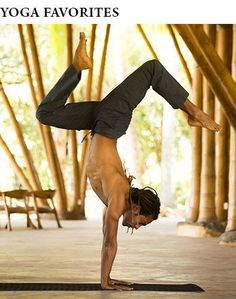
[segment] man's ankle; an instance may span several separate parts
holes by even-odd
[[[196,106],[190,101],[187,98],[186,100],[180,109],[187,113],[190,116],[194,118],[195,117],[196,117],[200,109]]]

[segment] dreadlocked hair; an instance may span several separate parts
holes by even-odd
[[[146,216],[150,215],[153,217],[153,221],[157,219],[160,211],[160,200],[156,191],[152,188],[148,186],[142,189],[135,188],[131,186],[130,191],[130,195],[132,202],[141,206],[140,213],[141,215],[145,215]]]

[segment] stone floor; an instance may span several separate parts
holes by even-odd
[[[159,292],[128,292],[105,291],[82,292],[0,292],[0,298],[67,298],[117,299],[122,298],[143,298],[166,298],[175,299],[179,298],[204,299],[209,298],[216,299],[220,298],[229,299],[236,299],[236,247],[219,245],[217,238],[198,239],[176,236],[176,218],[162,218],[146,227],[141,228],[132,235],[125,234],[125,228],[121,227],[119,233],[119,246],[117,258],[114,265],[113,277],[128,280],[139,283],[194,283],[205,289],[205,293],[181,293]],[[13,223],[13,232],[8,232],[3,229],[3,221],[1,222],[0,235],[0,282],[70,282],[74,283],[81,282],[99,282],[101,235],[101,224],[99,220],[77,221],[62,221],[64,229],[57,229],[54,221],[48,220],[43,220],[44,229],[33,231],[24,227],[25,223],[16,219]]]

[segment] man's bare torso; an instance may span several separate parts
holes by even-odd
[[[122,163],[117,150],[117,141],[114,139],[108,138],[99,134],[95,134],[92,138],[86,167],[86,171],[92,187],[95,192],[105,205],[108,205],[108,200],[114,195],[118,193],[122,193],[125,195],[124,198],[127,198],[129,193],[129,185],[122,166]]]

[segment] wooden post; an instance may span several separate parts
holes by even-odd
[[[58,196],[58,206],[60,215],[65,217],[67,210],[67,199],[64,181],[61,170],[57,154],[50,127],[46,126],[43,126],[44,136],[45,134],[46,150],[47,156],[52,175],[52,177]],[[43,85],[40,66],[39,61],[34,35],[32,24],[27,24],[27,30],[32,54],[33,64],[37,85],[38,94],[41,99],[45,97]]]
[[[236,240],[236,134],[232,128],[231,127],[230,144],[230,161],[229,182],[229,197],[228,212],[227,223],[226,232],[234,231],[234,240]]]
[[[202,29],[200,25],[194,25],[196,24],[189,25],[176,25],[175,26],[187,45],[201,68],[202,71],[215,93],[221,103],[227,117],[235,131],[236,129],[236,104],[235,100],[236,96],[236,84],[231,75],[218,55],[215,49],[207,36]]]
[[[200,197],[201,167],[202,142],[202,129],[199,127],[191,127],[192,153],[192,197],[190,201],[188,214],[187,219],[188,222],[196,222],[198,218],[199,212]],[[193,102],[202,110],[203,84],[203,78],[199,67],[196,63],[193,76],[192,91]]]
[[[171,36],[177,52],[181,62],[186,75],[189,82],[190,86],[192,85],[192,77],[187,64],[186,60],[185,60],[180,48],[176,37],[173,29],[171,25],[169,24],[167,24],[167,27]]]
[[[221,131],[215,136],[216,140],[216,199],[216,216],[219,221],[223,221],[227,219],[227,214],[224,208],[224,203],[229,201],[228,200],[229,161],[229,152],[230,130],[229,123],[219,102],[217,98],[215,110],[215,116],[216,122],[221,125]],[[225,64],[229,71],[231,71],[232,55],[232,25],[221,25],[217,27],[217,47],[218,53],[221,58]]]
[[[230,172],[229,179],[230,177],[229,186],[229,198],[228,217],[228,221],[226,229],[227,232],[234,231],[234,240],[236,240],[236,187],[236,134],[231,127],[230,146]],[[236,80],[236,24],[234,24],[233,27],[233,48],[232,69],[232,75],[235,80]]]
[[[200,205],[199,216],[198,221],[209,222],[216,220],[215,209],[215,145],[214,132],[213,132],[204,128],[202,130],[202,159],[201,182],[200,201]],[[204,78],[203,83],[203,110],[214,120],[214,95],[209,86],[206,78]],[[204,25],[204,28],[213,46],[215,43],[216,29],[216,25]]]

